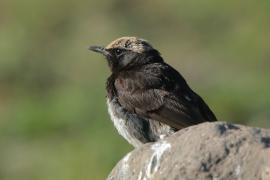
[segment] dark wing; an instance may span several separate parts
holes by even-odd
[[[115,82],[115,86],[118,96],[119,103],[128,111],[137,113],[141,116],[162,122],[171,126],[177,129],[180,129],[192,125],[208,121],[216,121],[215,115],[212,112],[202,99],[202,98],[191,90],[182,76],[175,70],[167,64],[155,63],[156,64],[146,65],[142,69],[132,72],[123,72],[123,75],[119,75]]]

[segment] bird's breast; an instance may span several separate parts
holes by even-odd
[[[117,78],[115,81],[115,87],[120,90],[128,88],[125,86],[125,80],[121,78]]]

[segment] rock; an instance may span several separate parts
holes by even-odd
[[[270,130],[225,123],[223,122],[216,122],[212,123],[205,123],[183,129],[173,135],[155,143],[148,143],[134,150],[126,155],[113,169],[107,179],[110,180],[149,180],[199,180],[203,179],[210,180],[261,180],[270,180]]]

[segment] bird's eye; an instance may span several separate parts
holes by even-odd
[[[122,50],[120,49],[116,49],[115,52],[116,55],[120,55],[122,52]]]

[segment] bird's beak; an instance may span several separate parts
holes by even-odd
[[[89,50],[99,53],[100,53],[106,56],[110,54],[104,47],[100,46],[91,46],[90,45]]]

